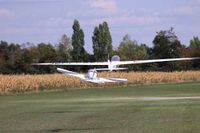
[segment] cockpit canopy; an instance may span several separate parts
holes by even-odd
[[[112,55],[111,61],[120,61],[120,57],[118,55],[114,55],[113,57]]]
[[[89,70],[88,71],[88,72],[85,77],[89,79],[93,79],[97,77],[97,71],[95,69],[91,69]]]

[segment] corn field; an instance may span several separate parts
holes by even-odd
[[[175,82],[196,81],[200,81],[200,71],[182,71],[180,72],[104,72],[98,73],[99,78],[100,77],[113,77],[124,78],[128,79],[128,83],[112,83],[99,85],[85,82],[73,77],[60,74],[56,74],[34,75],[0,75],[0,94],[4,94],[12,92],[22,92],[33,91],[37,91],[45,89],[53,89],[64,88],[68,89],[96,87],[102,87],[123,86],[134,85],[145,84],[166,83]]]

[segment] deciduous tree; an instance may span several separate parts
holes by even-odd
[[[131,39],[129,35],[128,34],[124,36],[122,41],[119,46],[117,50],[118,55],[120,56],[121,60],[138,60],[147,59],[148,57],[147,50],[145,46],[143,45],[138,45],[138,43],[136,41],[132,40]],[[140,64],[140,67],[139,65],[135,66],[131,65],[129,68],[131,69],[138,70],[142,69]]]
[[[71,53],[72,49],[71,42],[70,38],[66,36],[68,35],[64,34],[61,38],[61,39],[58,45],[57,46],[56,50],[57,56],[57,60],[58,62],[62,62],[71,61],[72,57],[71,58]]]
[[[178,39],[178,38],[173,30],[173,28],[169,29],[171,30],[162,30],[158,32],[153,41],[154,47],[153,45],[153,50],[154,58],[177,58],[181,57],[181,51],[182,47],[183,47]],[[163,69],[173,70],[178,69],[178,63],[176,62],[169,62],[165,63],[159,63],[161,64],[160,66],[165,68]]]

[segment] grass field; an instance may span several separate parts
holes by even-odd
[[[136,86],[132,87],[104,88],[93,88],[81,90],[73,90],[45,91],[36,93],[14,94],[0,96],[0,133],[43,133],[88,132],[113,132],[150,133],[195,133],[200,131],[200,99],[184,99],[184,97],[200,97],[200,82],[193,82],[191,83],[169,84]],[[177,100],[176,97],[183,97],[183,100]],[[169,97],[173,97],[173,100],[167,99]],[[158,98],[162,98],[165,97],[162,101]]]

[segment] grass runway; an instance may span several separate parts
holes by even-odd
[[[154,133],[168,133],[175,132],[177,133],[200,132],[200,98],[200,82],[193,82],[191,83],[170,84],[137,86],[131,87],[103,88],[99,88],[79,90],[69,90],[47,91],[35,93],[16,94],[0,96],[0,133],[66,133],[70,132],[74,133],[79,132],[110,132],[117,133],[115,132]]]

